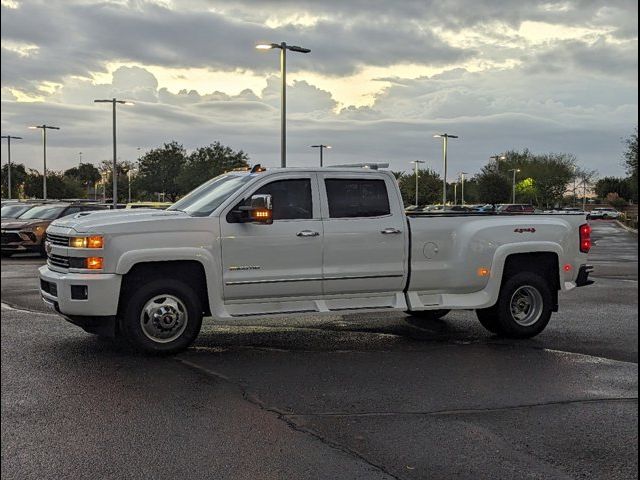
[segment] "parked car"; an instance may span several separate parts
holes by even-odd
[[[10,203],[5,205],[0,208],[0,216],[2,221],[13,219],[17,218],[31,208],[39,204],[33,203],[27,203],[17,202],[15,203]]]
[[[532,214],[535,212],[535,208],[531,205],[525,204],[501,204],[496,209],[497,213],[502,214],[508,213],[510,214],[517,213]]]
[[[610,207],[597,207],[590,211],[587,218],[592,219],[616,219],[620,217],[621,213],[615,209]]]
[[[3,220],[1,224],[1,230],[0,249],[2,257],[8,257],[15,253],[32,252],[39,252],[41,256],[46,257],[45,244],[44,240],[46,230],[52,221],[62,217],[81,212],[89,212],[100,208],[99,206],[90,204],[49,203],[34,206],[21,214],[18,218]]]
[[[125,209],[138,209],[142,208],[164,210],[173,204],[170,202],[134,202],[126,204]]]
[[[558,305],[558,291],[587,285],[590,268],[585,262],[591,245],[590,228],[583,215],[426,215],[422,212],[406,213],[396,179],[391,172],[371,169],[323,168],[263,170],[256,168],[249,172],[229,172],[208,181],[164,211],[122,210],[67,217],[54,221],[46,231],[51,252],[46,265],[40,268],[40,289],[45,303],[85,330],[103,336],[120,336],[144,352],[172,353],[187,348],[199,334],[203,316],[236,321],[267,316],[404,311],[423,321],[443,317],[451,309],[476,310],[479,321],[491,332],[518,338],[531,337],[543,331]]]

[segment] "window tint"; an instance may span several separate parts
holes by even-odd
[[[77,206],[73,206],[68,208],[62,213],[62,216],[66,216],[75,214],[81,211],[81,207]]]
[[[270,194],[272,197],[272,209],[273,220],[300,219],[312,219],[312,203],[311,184],[310,179],[296,179],[294,180],[281,180],[272,182],[258,189],[254,194]]]
[[[328,198],[329,212],[331,218],[364,217],[369,217],[386,215],[390,214],[390,209],[387,191],[384,180],[340,179],[326,179],[325,184]]]
[[[310,179],[296,179],[294,180],[280,180],[272,182],[258,189],[251,195],[268,194],[272,196],[272,220],[311,219],[313,214],[312,203],[311,183]],[[227,216],[228,223],[235,223],[239,220],[233,216],[230,212]],[[237,205],[233,210],[242,204],[249,205],[249,198],[247,201]]]

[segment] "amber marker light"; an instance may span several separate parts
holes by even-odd
[[[92,249],[103,248],[104,244],[104,240],[102,236],[91,236],[89,237],[71,237],[69,240],[69,246],[73,248],[90,248]]]
[[[103,257],[88,257],[86,260],[86,268],[89,269],[94,270],[98,270],[103,268]]]
[[[87,248],[103,248],[104,244],[104,240],[102,236],[89,236],[91,237],[87,237]]]
[[[272,213],[268,210],[258,210],[254,212],[254,216],[257,218],[262,219],[266,219],[270,218],[271,214]]]
[[[477,270],[477,275],[481,277],[486,277],[490,275],[490,269],[486,267],[479,267]]]

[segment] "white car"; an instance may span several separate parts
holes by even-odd
[[[590,228],[583,215],[487,215],[475,213],[405,212],[397,183],[391,172],[369,169],[342,168],[254,170],[247,172],[230,172],[206,182],[165,211],[123,209],[80,214],[54,221],[47,231],[48,264],[40,268],[40,289],[45,302],[75,324],[94,334],[122,336],[143,351],[171,353],[187,348],[198,335],[203,317],[243,320],[275,315],[342,314],[357,312],[399,311],[427,319],[441,318],[451,309],[475,310],[480,321],[489,331],[508,337],[532,337],[543,330],[558,307],[558,291],[590,284],[587,254],[591,246]]]
[[[614,208],[606,207],[598,207],[591,210],[588,214],[588,219],[616,219],[620,217],[621,213]]]

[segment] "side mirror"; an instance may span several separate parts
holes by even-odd
[[[239,217],[242,222],[252,222],[256,223],[269,224],[273,223],[272,212],[272,196],[268,194],[257,194],[252,196],[247,203],[247,205],[239,206]]]

